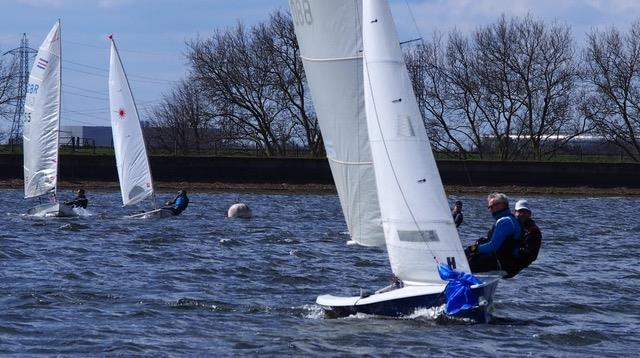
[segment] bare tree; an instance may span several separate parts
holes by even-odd
[[[496,23],[476,30],[469,38],[456,31],[450,33],[445,50],[440,36],[407,54],[408,67],[411,74],[424,118],[431,131],[430,135],[440,148],[453,148],[465,156],[467,147],[475,148],[482,156],[489,151],[496,151],[501,159],[532,158],[540,159],[553,153],[573,137],[588,130],[584,122],[576,120],[572,107],[577,76],[577,66],[573,58],[574,46],[569,27],[554,25],[549,26],[528,16],[509,20],[503,15]]]
[[[256,41],[252,33],[241,23],[234,28],[227,31],[216,31],[211,38],[204,40],[197,39],[188,43],[189,49],[188,58],[191,63],[193,74],[211,103],[217,110],[217,121],[222,122],[221,127],[234,129],[233,135],[239,135],[241,140],[248,140],[269,156],[284,153],[283,144],[289,141],[294,127],[294,123],[284,123],[281,119],[282,106],[273,99],[273,84],[275,80],[270,70],[277,64],[264,49],[263,44]]]
[[[405,53],[405,59],[409,73],[418,102],[419,108],[425,124],[431,142],[435,149],[441,151],[456,151],[464,157],[466,153],[464,139],[468,138],[465,124],[455,112],[452,105],[453,94],[451,81],[447,72],[445,53],[442,48],[441,35],[435,34],[432,41],[409,49]]]
[[[622,33],[613,27],[603,32],[595,30],[589,34],[584,55],[584,78],[590,87],[590,91],[580,107],[581,112],[595,125],[597,133],[620,148],[635,161],[640,161],[640,81],[640,22],[635,22],[627,33]]]
[[[210,123],[212,116],[203,99],[198,88],[189,79],[183,81],[164,96],[162,102],[151,110],[150,117],[153,128],[151,132],[153,142],[168,150],[174,149],[186,154],[192,149],[199,151]]]
[[[518,100],[522,105],[523,112],[515,129],[519,142],[528,144],[520,149],[526,151],[519,156],[528,157],[529,151],[534,159],[542,159],[547,155],[552,154],[576,136],[590,130],[585,121],[574,115],[573,105],[576,101],[576,82],[578,78],[578,65],[575,56],[574,43],[569,27],[557,24],[547,25],[543,22],[533,20],[529,15],[524,18],[512,20],[510,26],[515,35],[509,65],[517,77],[521,91]]]
[[[265,53],[269,54],[274,61],[276,65],[269,70],[271,76],[275,81],[273,85],[273,100],[279,103],[284,110],[281,115],[288,117],[288,121],[296,124],[294,134],[300,142],[308,146],[313,156],[319,156],[324,154],[324,149],[317,119],[311,105],[311,101],[299,49],[294,30],[293,22],[289,13],[278,10],[272,13],[268,22],[257,26],[255,31],[256,41],[262,45]]]
[[[14,101],[16,100],[17,92],[17,70],[15,63],[7,61],[5,57],[0,56],[0,119],[4,119],[11,120],[15,109],[15,105]]]

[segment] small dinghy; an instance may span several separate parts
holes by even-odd
[[[126,217],[141,219],[153,219],[172,217],[172,212],[166,209],[158,208],[155,203],[155,197],[152,177],[147,152],[136,106],[113,36],[108,36],[111,43],[109,78],[109,92],[112,133],[123,206],[132,206],[152,196],[154,210]]]
[[[56,198],[58,175],[60,111],[61,107],[61,28],[59,20],[54,25],[41,45],[36,56],[37,59],[30,72],[25,101],[25,118],[23,133],[24,187],[25,199],[37,197],[51,202],[38,205],[28,210],[27,215],[47,217],[69,217],[78,216],[71,207],[59,203]]]
[[[308,0],[304,18],[294,22],[300,50],[341,204],[353,242],[369,246],[385,244],[393,276],[397,278],[397,283],[372,293],[349,297],[321,295],[316,300],[330,318],[360,313],[390,316],[408,316],[421,309],[438,309],[443,306],[446,316],[470,318],[477,322],[487,322],[500,275],[473,276],[456,229],[403,57],[391,12],[386,0],[366,0],[350,2],[339,0]],[[371,153],[370,162],[364,157],[358,157],[359,153]],[[381,242],[377,240],[376,233],[383,233]],[[376,206],[371,204],[371,198],[377,198]],[[296,14],[299,9],[290,9]]]

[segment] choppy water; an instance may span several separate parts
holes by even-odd
[[[528,197],[545,238],[538,262],[515,279],[500,282],[492,325],[440,324],[428,314],[419,312],[409,320],[364,316],[326,320],[314,302],[319,293],[357,294],[361,288],[376,289],[389,283],[389,271],[385,253],[380,249],[345,246],[345,227],[336,196],[243,194],[239,197],[253,208],[255,216],[252,220],[226,220],[225,211],[238,194],[198,193],[190,195],[193,202],[184,215],[167,220],[123,220],[126,210],[120,209],[118,192],[89,192],[91,216],[72,219],[35,219],[22,216],[29,206],[18,191],[0,191],[4,215],[0,229],[0,353],[18,355],[147,355],[272,356],[279,355],[468,356],[612,356],[637,354],[640,344],[640,270],[637,263],[640,250],[640,198],[590,198]],[[465,222],[460,230],[465,244],[484,234],[491,222],[481,197],[458,197],[465,202]]]

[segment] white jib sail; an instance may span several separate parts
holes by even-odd
[[[404,61],[395,25],[386,0],[363,0],[363,31],[365,102],[369,132],[387,249],[392,270],[397,277],[410,284],[441,282],[436,264],[455,261],[457,269],[469,272],[469,267],[458,234],[453,221],[443,187]]]
[[[361,18],[362,0],[288,0],[302,57],[305,71],[324,142],[327,155],[341,205],[352,240],[364,246],[383,246],[384,242],[367,130],[364,108],[364,98],[362,76],[362,43]]]
[[[39,49],[30,73],[25,100],[25,118],[23,128],[24,192],[26,198],[38,197],[47,194],[55,194],[57,185],[60,106],[61,102],[61,65],[60,58],[61,52],[60,29],[59,20],[52,28]]]
[[[133,205],[154,194],[149,163],[138,114],[129,84],[120,59],[114,40],[110,37],[111,41],[111,48],[109,78],[109,93],[112,133],[118,173],[123,205]]]

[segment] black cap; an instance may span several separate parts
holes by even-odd
[[[462,201],[459,200],[455,202],[455,205],[458,206],[463,206],[463,205]]]

